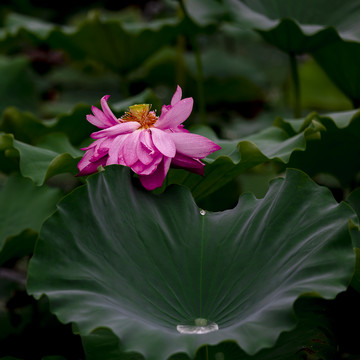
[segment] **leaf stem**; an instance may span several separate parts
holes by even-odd
[[[200,50],[196,36],[194,36],[190,39],[194,52],[196,61],[197,77],[197,89],[198,93],[199,105],[200,121],[202,125],[206,125],[206,109],[205,102],[204,89],[203,82],[204,84],[203,75],[203,70]]]
[[[204,317],[203,316],[202,305],[202,298],[203,294],[202,293],[203,273],[203,266],[204,246],[205,237],[204,234],[204,229],[205,215],[201,215],[202,217],[202,226],[201,241],[200,260],[200,267],[199,286],[199,298],[200,308],[199,310],[200,314],[200,318]]]
[[[354,108],[356,109],[360,107],[360,100],[358,99],[352,99],[352,103]]]
[[[176,47],[177,56],[175,57],[177,58],[176,65],[176,78],[177,84],[181,85],[183,88],[185,84],[185,65],[184,56],[186,45],[186,40],[184,36],[182,35],[178,35]]]
[[[300,90],[300,86],[298,69],[298,65],[297,61],[296,56],[292,51],[289,55],[291,74],[293,82],[294,88],[294,101],[293,114],[295,118],[300,118],[301,116],[301,107]]]
[[[195,56],[197,77],[197,82],[198,102],[199,106],[200,120],[201,124],[206,125],[206,110],[204,90],[203,82],[204,84],[203,72],[203,68],[201,59],[201,55],[200,48],[198,42],[197,37],[192,28],[193,22],[188,13],[186,8],[184,4],[184,0],[179,0],[180,6],[183,12],[184,16],[188,23],[188,26],[185,26],[185,29],[191,29],[186,31],[186,35],[190,43]]]

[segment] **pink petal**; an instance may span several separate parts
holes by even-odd
[[[177,89],[173,96],[171,101],[171,105],[173,106],[178,102],[181,100],[182,96],[182,90],[178,84]]]
[[[172,159],[171,166],[173,166],[179,168],[183,168],[200,175],[204,175],[204,168],[205,164],[200,161],[201,160],[191,158],[186,156],[179,153],[177,153],[175,157]]]
[[[92,150],[90,150],[86,152],[83,157],[80,161],[77,166],[79,170],[80,171],[88,165],[90,164],[90,159],[93,154],[94,151]]]
[[[110,109],[107,103],[108,98],[109,100],[110,95],[104,95],[101,100],[101,104],[103,111],[107,118],[110,123],[111,121],[112,125],[114,125],[118,124],[118,120],[117,119]]]
[[[189,131],[183,127],[185,126],[181,124],[182,125],[180,125],[177,127],[170,130],[173,132],[182,132],[189,133]]]
[[[163,105],[161,110],[161,114],[164,115],[165,115],[166,112],[172,108],[172,106],[170,105]]]
[[[131,169],[136,173],[139,175],[149,175],[155,172],[159,164],[162,160],[163,158],[162,154],[159,153],[155,156],[154,157],[152,163],[151,163],[147,165],[144,164],[139,161],[132,165]]]
[[[152,140],[156,148],[163,154],[168,157],[174,157],[176,152],[176,148],[174,143],[172,139],[169,135],[169,134],[159,129],[157,129],[153,127],[151,130]]]
[[[108,127],[113,126],[113,124],[111,120],[109,119],[108,118],[101,110],[94,106],[91,107],[93,113],[97,120],[101,122],[103,124],[102,127]]]
[[[114,136],[126,133],[132,132],[136,130],[140,127],[140,123],[133,121],[129,122],[126,122],[115,125],[108,128],[91,134],[92,139],[98,139],[107,136]]]
[[[108,127],[108,125],[103,123],[103,122],[93,115],[90,114],[86,116],[87,121],[99,128],[103,129]]]
[[[189,133],[178,132],[174,133],[169,134],[175,143],[177,152],[192,158],[203,158],[215,151],[216,151],[222,148],[215,143],[205,137],[195,134]]]
[[[139,137],[141,133],[141,129],[140,131],[135,131],[128,136],[124,141],[121,147],[121,151],[123,159],[126,165],[130,167],[138,161],[138,158],[136,150],[139,141]]]
[[[94,141],[94,142],[89,145],[89,146],[82,148],[79,149],[85,151],[86,151],[90,149],[95,147],[96,145],[96,141]]]
[[[141,134],[140,139],[141,143],[147,148],[148,148],[150,152],[154,152],[156,149],[151,138],[151,134],[150,130],[144,130]]]
[[[97,140],[92,144],[95,144],[94,151],[93,155],[90,160],[93,162],[104,156],[104,155],[108,153],[109,147],[112,142],[112,139],[107,138],[103,138],[98,140]]]
[[[98,167],[101,166],[105,166],[106,162],[107,156],[105,156],[94,162],[91,162],[90,159],[93,155],[93,151],[89,150],[80,161],[77,166],[78,166],[79,172],[76,176],[82,176],[91,174],[97,172]]]
[[[171,109],[170,109],[164,114],[162,113],[160,117],[154,125],[154,127],[161,129],[174,128],[178,126],[188,118],[192,110],[193,104],[193,98],[186,98],[176,103]]]
[[[144,187],[148,190],[153,190],[158,187],[162,186],[164,180],[169,169],[171,161],[171,158],[167,158],[165,156],[157,168],[155,172],[150,175],[139,175],[140,182],[141,182]]]
[[[145,165],[149,165],[153,161],[155,153],[154,144],[153,146],[149,131],[147,130],[143,130],[145,131],[142,131],[139,137],[139,141],[136,148],[136,152],[139,160]],[[159,154],[158,150],[156,153]]]
[[[124,161],[122,157],[122,145],[125,140],[131,134],[123,134],[118,136],[114,139],[109,147],[109,153],[108,151],[109,156],[106,165],[116,164],[125,165]]]

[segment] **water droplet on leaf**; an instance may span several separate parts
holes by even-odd
[[[206,213],[206,211],[204,210],[200,210],[200,214],[203,215],[207,214]]]
[[[201,318],[197,318],[196,320],[195,318],[194,324],[178,325],[177,326],[177,331],[181,333],[182,334],[204,334],[219,330],[219,328],[217,324],[213,322],[209,322],[205,319]]]

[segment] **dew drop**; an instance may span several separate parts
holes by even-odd
[[[200,213],[203,217],[206,213],[206,211],[204,210],[200,210]]]
[[[204,334],[219,330],[219,328],[217,324],[213,322],[209,322],[205,319],[201,318],[197,318],[196,320],[195,318],[194,324],[178,325],[176,326],[178,332],[182,334]]]

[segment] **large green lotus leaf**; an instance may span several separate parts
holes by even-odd
[[[359,226],[355,226],[360,223],[358,221],[351,230],[351,234],[352,236],[356,254],[356,262],[354,274],[351,284],[353,288],[355,288],[360,294],[360,230]],[[360,220],[360,189],[358,188],[348,194],[350,195],[346,198],[346,202],[350,204],[355,211]]]
[[[200,211],[186,187],[173,186],[159,196],[145,191],[131,175],[129,169],[117,165],[107,167],[105,171],[90,177],[87,185],[76,189],[59,204],[58,211],[43,225],[39,240],[29,266],[28,291],[38,299],[44,294],[48,296],[52,310],[63,323],[73,322],[76,330],[85,337],[100,327],[109,328],[119,339],[125,352],[137,352],[149,359],[167,359],[171,354],[184,352],[193,357],[197,348],[205,344],[214,345],[226,340],[235,340],[244,351],[252,354],[275,343],[280,333],[295,327],[296,319],[292,308],[295,300],[303,293],[313,293],[326,298],[332,298],[345,289],[353,273],[354,257],[348,226],[349,220],[355,217],[353,210],[344,203],[338,205],[328,189],[317,185],[304,173],[288,169],[285,179],[280,178],[273,181],[264,199],[257,200],[251,193],[243,195],[234,209],[215,213]],[[204,334],[184,334],[177,331],[177,325],[193,325],[203,319],[218,324],[219,330]]]
[[[335,334],[335,322],[333,318],[332,310],[334,306],[334,302],[318,298],[302,297],[294,303],[294,308],[298,321],[296,328],[288,332],[282,333],[273,348],[264,349],[254,355],[248,355],[233,342],[225,342],[215,346],[203,347],[198,352],[195,360],[207,359],[206,352],[208,352],[208,359],[215,359],[260,360],[294,360],[309,359],[313,360],[330,359],[336,358],[338,343]]]
[[[46,186],[39,187],[34,185],[30,180],[16,175],[8,178],[5,184],[0,190],[0,264],[13,256],[22,256],[32,252],[34,243],[41,226],[44,221],[55,209],[55,205],[62,195],[59,190],[50,188]]]
[[[6,44],[19,38],[26,37],[37,43],[44,41],[52,48],[63,49],[75,60],[92,59],[113,70],[123,75],[139,66],[148,57],[164,45],[174,41],[179,32],[179,21],[175,19],[168,19],[156,21],[149,23],[124,23],[116,19],[107,18],[94,13],[76,27],[62,27],[18,14],[9,14],[5,21],[5,26],[0,33],[0,38]]]
[[[282,333],[272,348],[264,349],[254,355],[248,355],[233,341],[226,341],[214,346],[205,346],[199,349],[196,354],[194,360],[202,360],[206,359],[223,360],[229,359],[244,360],[303,360],[305,355],[312,355],[311,359],[315,360],[328,359],[333,359],[336,353],[338,343],[335,338],[334,333],[335,323],[331,311],[334,303],[320,298],[302,297],[295,302],[294,307],[295,312],[298,322],[295,328],[291,331]],[[87,360],[95,360],[101,357],[108,358],[115,360],[145,360],[140,354],[119,352],[122,348],[118,338],[109,329],[99,328],[89,335],[83,337],[83,342],[86,353]],[[191,360],[187,355],[179,353],[170,357],[169,360]]]
[[[321,136],[321,141],[308,141],[306,151],[293,153],[287,166],[302,169],[311,176],[321,173],[329,173],[337,177],[344,187],[351,188],[356,180],[356,175],[360,170],[360,151],[359,147],[360,137],[360,111],[352,111],[333,113],[321,115],[314,113],[308,116],[308,118],[296,120],[287,120],[277,119],[278,126],[297,132],[302,130],[311,117],[313,121],[321,123],[326,129]]]
[[[83,154],[81,151],[75,148],[70,144],[68,139],[65,134],[59,133],[50,134],[45,137],[39,142],[39,146],[35,146],[24,143],[13,138],[12,134],[0,134],[0,149],[4,149],[12,156],[19,154],[20,160],[19,162],[22,175],[31,179],[36,185],[42,185],[46,180],[55,175],[69,172],[75,174],[78,172],[77,165]]]
[[[213,140],[220,145],[222,149],[210,155],[203,161],[207,163],[205,170],[205,176],[196,175],[183,170],[171,170],[168,177],[166,184],[181,184],[185,185],[191,189],[194,197],[198,200],[202,200],[215,191],[219,189],[246,170],[271,160],[285,165],[289,160],[292,153],[305,150],[309,139],[319,137],[324,128],[321,124],[309,118],[307,118],[302,129],[297,132],[289,128],[284,127],[271,126],[260,132],[246,137],[242,139],[232,140],[220,140],[207,128],[201,128],[194,129],[194,131]]]

